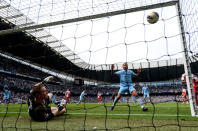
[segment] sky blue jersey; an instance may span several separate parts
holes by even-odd
[[[9,99],[9,98],[11,94],[11,92],[9,90],[5,89],[4,92],[4,99]]]
[[[84,91],[83,91],[80,96],[80,99],[84,99],[82,98],[86,95]]]
[[[85,93],[84,90],[81,94],[82,98],[85,94]]]
[[[120,78],[120,85],[123,86],[130,84],[132,84],[132,77],[137,75],[131,70],[126,70],[128,71],[122,70],[119,71],[118,70],[115,74],[119,76]]]
[[[142,88],[142,90],[144,94],[148,94],[149,93],[148,88],[148,86],[146,86]]]

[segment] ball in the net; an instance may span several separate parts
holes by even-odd
[[[159,19],[159,14],[156,12],[151,12],[147,17],[147,19],[148,23],[152,24],[156,23]]]

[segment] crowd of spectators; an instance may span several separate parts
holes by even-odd
[[[19,103],[23,102],[24,104],[27,99],[29,93],[33,85],[44,78],[51,74],[44,73],[38,70],[13,60],[0,56],[0,69],[1,73],[0,78],[0,93],[1,99],[0,101],[3,102],[3,92],[5,85],[9,87],[9,89],[11,92],[11,96],[10,103]],[[119,89],[119,85],[112,86],[112,84],[107,85],[103,86],[104,85],[92,86],[87,85],[81,86],[77,86],[70,83],[65,83],[63,84],[62,80],[57,78],[55,81],[46,85],[49,92],[52,92],[55,96],[57,101],[63,98],[64,98],[65,91],[70,88],[71,94],[71,102],[75,102],[78,101],[80,93],[81,93],[83,89],[86,89],[87,95],[88,96],[86,102],[97,102],[97,98],[96,97],[98,92],[102,93],[103,102],[112,102],[112,95],[117,93]],[[175,97],[174,92],[177,91],[179,95],[180,92],[181,94],[181,90],[182,86],[186,86],[181,83],[177,84],[168,83],[164,84],[152,84],[148,85],[152,99],[157,102],[164,101],[173,101]],[[138,94],[142,95],[142,86],[137,83],[134,85],[136,89]],[[131,101],[128,97],[129,96],[124,96],[122,101],[124,102]],[[24,77],[19,77],[18,74],[24,75],[22,76]]]
[[[42,78],[46,76],[46,73],[40,71],[29,66],[25,65],[21,63],[7,58],[2,56],[0,56],[0,70],[2,70],[10,72],[14,74],[21,74],[33,77],[39,77],[39,78],[41,77]]]

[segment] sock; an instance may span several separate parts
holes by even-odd
[[[114,107],[120,98],[115,97],[113,104]]]
[[[153,104],[151,98],[149,98],[151,104]]]
[[[143,103],[141,98],[137,96],[137,97],[132,96],[132,100],[133,99],[138,102],[142,109],[143,107],[144,109]]]

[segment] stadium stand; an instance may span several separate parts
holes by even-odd
[[[0,90],[3,91],[3,89],[4,85],[8,85],[9,88],[12,92],[12,98],[10,101],[11,103],[15,103],[19,97],[19,96],[23,96],[22,100],[26,100],[29,93],[31,89],[32,85],[39,81],[43,78],[49,75],[51,75],[40,71],[17,62],[6,58],[1,56],[0,59],[1,59],[0,74],[1,72],[0,81]],[[119,84],[112,84],[104,85],[100,84],[93,86],[94,85],[90,85],[82,86],[84,87],[74,85],[70,83],[65,83],[63,84],[62,80],[58,78],[56,78],[52,83],[48,84],[47,85],[48,90],[56,95],[57,100],[59,100],[63,97],[65,92],[67,88],[69,88],[71,92],[71,101],[75,102],[76,101],[78,100],[78,96],[79,96],[83,88],[86,88],[87,92],[88,99],[87,101],[88,103],[97,102],[96,98],[97,92],[101,92],[103,96],[103,101],[106,102],[112,102],[111,98],[112,94],[118,93],[117,92],[119,88]],[[186,85],[179,80],[172,81],[152,82],[146,83],[149,85],[150,95],[151,95],[154,102],[163,101],[168,101],[171,99],[173,99],[175,90],[177,90],[180,95],[181,93],[181,88],[182,86],[186,87]],[[139,95],[143,95],[141,93],[141,89],[144,82],[140,83],[135,83],[135,87]],[[2,92],[1,95],[3,95]]]

